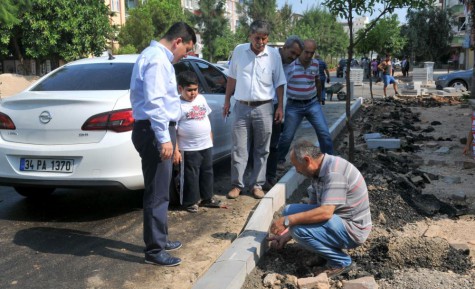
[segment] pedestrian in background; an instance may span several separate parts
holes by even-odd
[[[268,238],[271,243],[271,247],[277,249],[283,249],[286,243],[292,239],[305,248],[314,252],[326,262],[325,266],[319,267],[315,273],[315,277],[322,273],[326,273],[329,278],[334,277],[351,270],[354,266],[351,257],[342,250],[356,248],[364,243],[372,229],[372,225],[368,192],[364,178],[355,166],[344,159],[339,157],[321,153],[318,147],[305,140],[297,140],[290,151],[290,159],[297,172],[311,179],[311,187],[310,200],[308,204],[291,204],[286,206],[283,212],[283,217],[279,218],[272,223],[270,231],[275,235]]]
[[[179,249],[182,245],[179,241],[168,241],[168,224],[167,217],[169,201],[169,191],[172,174],[172,158],[176,140],[176,131],[175,126],[180,114],[180,101],[177,89],[175,71],[172,64],[177,62],[193,49],[196,39],[195,33],[189,25],[183,22],[179,22],[172,25],[162,38],[158,41],[152,40],[149,46],[138,57],[132,72],[130,88],[130,98],[135,121],[132,133],[132,141],[142,160],[142,168],[144,179],[143,214],[143,230],[145,246],[145,263],[167,266],[175,266],[181,264],[181,259],[170,255],[167,251]]]
[[[279,155],[278,150],[278,145],[282,130],[282,122],[273,121],[272,131],[270,145],[270,150],[267,162],[266,171],[266,182],[263,187],[263,190],[266,191],[270,190],[277,182],[277,167]],[[301,53],[303,49],[304,44],[302,40],[297,36],[293,35],[288,37],[285,42],[283,47],[278,49],[280,56],[281,56],[284,72],[287,79],[287,75],[289,64],[293,62]],[[277,112],[278,104],[277,93],[273,100],[274,106],[274,113]]]
[[[319,100],[321,103],[321,105],[325,105],[326,95],[326,87],[325,83],[330,83],[330,75],[326,62],[321,58],[322,57],[318,54],[317,53],[316,58],[319,64],[319,72],[321,88],[321,92],[319,96]]]
[[[291,65],[289,69],[287,89],[286,93],[287,101],[285,112],[285,120],[283,132],[278,145],[279,151],[279,162],[278,167],[285,168],[285,160],[291,144],[296,132],[304,117],[310,122],[314,129],[318,139],[322,152],[330,154],[333,154],[333,144],[327,123],[317,96],[321,90],[318,60],[313,58],[317,47],[315,40],[304,40],[304,49],[302,53]]]
[[[229,69],[223,113],[224,118],[230,113],[230,98],[233,93],[236,101],[233,113],[235,117],[232,125],[233,145],[231,153],[231,189],[226,196],[231,199],[237,198],[246,186],[244,182],[244,176],[250,153],[253,157],[252,170],[248,185],[254,197],[259,199],[264,197],[265,193],[262,188],[266,181],[266,169],[269,152],[273,122],[281,122],[283,114],[283,97],[286,80],[283,69],[281,57],[276,49],[267,47],[268,38],[271,30],[270,24],[266,21],[256,20],[250,24],[249,38],[250,42],[236,46]],[[277,107],[274,113],[273,99],[277,93]]]
[[[383,80],[384,86],[383,90],[384,94],[384,97],[387,97],[387,86],[392,83],[394,90],[395,94],[398,95],[398,90],[396,81],[392,75],[393,69],[393,67],[391,59],[389,54],[387,54],[385,60],[381,61],[382,62],[378,65],[378,69],[382,72],[383,76]]]
[[[180,184],[182,184],[183,200],[182,204],[186,211],[193,213],[198,212],[199,206],[214,208],[220,208],[221,202],[213,197],[213,189],[214,177],[212,151],[213,143],[211,125],[208,115],[211,113],[211,109],[203,95],[198,93],[198,79],[195,73],[191,71],[184,71],[177,76],[178,90],[181,95],[181,116],[177,125],[177,146],[174,156],[174,164],[181,164]]]

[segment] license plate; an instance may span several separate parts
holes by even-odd
[[[69,173],[73,172],[74,163],[74,159],[48,159],[26,158],[20,158],[20,171],[25,171],[48,172],[54,172]]]

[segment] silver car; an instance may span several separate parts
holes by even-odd
[[[473,74],[473,68],[468,70],[455,71],[451,73],[442,75],[438,77],[435,83],[437,89],[441,90],[445,87],[452,87],[458,90],[467,91],[471,91],[471,85]]]
[[[37,197],[50,194],[58,187],[78,187],[128,189],[143,189],[143,179],[140,158],[131,141],[133,122],[129,93],[130,80],[133,67],[138,55],[118,55],[113,59],[102,57],[78,60],[67,64],[49,73],[23,92],[1,100],[0,105],[0,184],[14,187],[17,192],[26,197]],[[176,73],[186,70],[196,71],[199,79],[199,90],[205,97],[212,110],[210,117],[214,137],[213,160],[217,161],[228,156],[231,150],[231,126],[233,115],[225,123],[222,114],[227,77],[222,71],[206,61],[193,57],[187,57],[175,65]]]

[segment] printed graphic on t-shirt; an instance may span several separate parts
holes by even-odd
[[[203,105],[195,105],[184,115],[186,115],[186,119],[192,119],[201,120],[205,118],[206,116],[206,107]]]

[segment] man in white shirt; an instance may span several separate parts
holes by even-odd
[[[230,111],[230,98],[233,93],[236,100],[236,104],[233,111],[235,115],[233,125],[233,141],[231,175],[232,188],[226,196],[232,199],[237,198],[245,187],[244,180],[244,174],[248,161],[250,152],[253,156],[252,172],[248,184],[255,198],[263,198],[265,194],[262,188],[266,180],[266,164],[269,152],[273,121],[281,122],[283,114],[283,94],[286,81],[282,65],[282,60],[277,50],[266,46],[271,27],[268,22],[257,20],[250,24],[249,43],[238,45],[234,50],[229,70],[225,102],[223,108],[223,115],[227,116]],[[277,92],[278,104],[274,117],[273,97]]]
[[[196,36],[192,28],[184,22],[178,22],[171,26],[164,36],[159,42],[152,40],[151,44],[139,56],[134,66],[131,79],[131,88],[130,97],[135,121],[132,136],[132,141],[142,160],[142,166],[145,187],[143,201],[145,256],[145,262],[150,264],[168,266],[175,266],[181,264],[181,259],[171,256],[167,251],[179,249],[182,245],[179,241],[168,241],[168,231],[167,216],[169,201],[169,190],[172,173],[172,157],[176,139],[176,132],[175,125],[180,116],[180,100],[177,90],[175,71],[172,63],[176,63],[190,51],[196,42]]]

